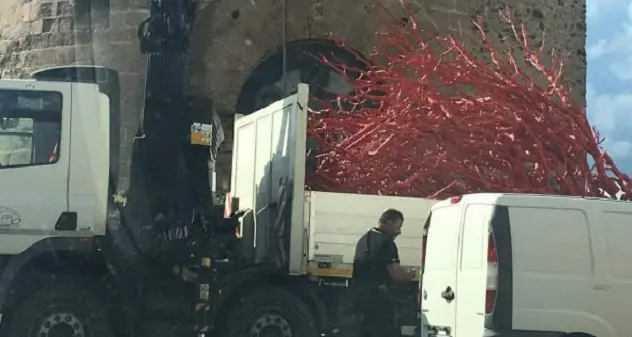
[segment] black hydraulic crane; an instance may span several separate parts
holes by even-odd
[[[150,16],[141,23],[138,30],[141,52],[147,56],[147,68],[145,94],[145,102],[140,130],[136,138],[142,145],[142,159],[144,170],[146,194],[150,199],[149,205],[153,219],[152,227],[159,232],[160,248],[158,252],[163,262],[192,267],[196,278],[196,303],[190,307],[194,312],[193,329],[198,336],[209,328],[209,323],[213,318],[213,311],[208,300],[222,275],[222,270],[214,260],[228,261],[229,269],[236,269],[240,258],[227,258],[237,256],[235,229],[240,212],[228,218],[223,218],[223,212],[213,205],[213,175],[220,144],[223,139],[223,131],[219,117],[214,111],[211,100],[202,106],[194,104],[195,98],[188,95],[188,66],[192,32],[198,8],[197,0],[150,0]],[[196,143],[192,138],[196,125],[210,127],[207,140],[204,144]]]
[[[173,224],[188,221],[181,217],[187,217],[192,213],[184,209],[190,209],[193,195],[187,187],[194,186],[199,182],[191,183],[190,179],[201,175],[191,174],[194,165],[187,154],[193,152],[191,147],[187,146],[192,120],[191,102],[187,95],[188,73],[187,68],[191,34],[197,10],[197,2],[192,0],[150,0],[150,16],[139,25],[138,35],[142,54],[147,54],[147,66],[145,92],[145,103],[141,127],[139,135],[146,143],[145,164],[154,216],[161,214],[166,216],[167,221]],[[206,181],[205,188],[209,187],[210,182]]]

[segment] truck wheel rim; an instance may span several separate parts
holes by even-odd
[[[251,326],[249,336],[252,337],[292,337],[291,329],[289,323],[282,317],[278,315],[274,314],[267,314],[257,319]]]
[[[47,316],[40,325],[39,334],[40,337],[87,337],[84,326],[80,319],[75,314],[68,312],[62,312],[60,313],[54,313]]]

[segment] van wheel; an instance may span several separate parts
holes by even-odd
[[[258,290],[246,296],[233,306],[227,318],[226,327],[227,337],[315,337],[319,336],[315,319],[308,306],[300,299],[284,289],[273,287]]]
[[[71,276],[57,277],[47,277],[39,275],[46,280],[41,282],[39,290],[31,289],[32,293],[28,295],[19,303],[16,309],[10,315],[8,330],[10,336],[37,337],[113,337],[107,313],[107,308],[104,302],[85,286]]]

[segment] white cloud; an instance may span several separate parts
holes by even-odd
[[[588,115],[601,132],[611,132],[617,128],[624,126],[632,126],[632,92],[625,92],[613,94],[601,93],[595,88],[593,83],[587,84],[587,104],[589,107]]]
[[[593,38],[594,43],[587,46],[588,70],[587,97],[587,108],[589,119],[597,128],[605,140],[603,145],[610,154],[618,160],[627,160],[632,159],[632,133],[626,130],[632,130],[632,0],[587,0],[588,34],[593,36],[597,35],[597,39]],[[621,21],[613,21],[612,17],[620,18],[622,12],[628,15]],[[632,168],[625,168],[628,172]]]
[[[588,19],[592,19],[596,18],[600,14],[614,6],[615,6],[627,3],[622,0],[586,0],[586,14]]]
[[[587,55],[589,60],[598,58],[602,56],[606,53],[606,49],[609,45],[608,41],[604,39],[600,39],[598,42],[590,46],[587,46]]]
[[[621,80],[628,81],[632,80],[632,2],[628,4],[627,13],[627,21],[620,25],[618,30],[613,28],[613,35],[609,41],[602,39],[588,48],[588,53],[592,52],[593,59],[605,58],[607,57],[606,61],[610,63],[609,68],[613,75]]]
[[[599,131],[601,136],[606,138],[603,146],[616,158],[622,159],[627,158],[632,158],[632,138],[624,139],[616,136],[619,130],[632,129],[632,92],[627,91],[616,93],[603,93],[595,89],[594,84],[590,83],[587,86],[587,96],[588,114],[589,118]]]
[[[626,2],[618,0],[612,0],[612,6],[617,2],[616,8],[626,7],[627,16],[624,22],[618,23],[592,22],[597,21],[602,17],[593,18],[590,22],[594,25],[599,25],[601,31],[605,28],[610,31],[608,38],[600,38],[597,42],[587,46],[587,52],[589,60],[597,59],[615,55],[615,54],[620,56],[627,55],[632,51],[632,1],[629,0]],[[603,17],[607,17],[610,13],[604,13]],[[595,3],[603,0],[593,0]]]
[[[632,157],[632,142],[625,140],[612,140],[606,139],[603,144],[602,144],[607,151],[613,158],[624,159]]]
[[[614,74],[614,76],[621,80],[628,81],[632,80],[632,55],[624,57],[612,62],[608,67],[610,71]]]

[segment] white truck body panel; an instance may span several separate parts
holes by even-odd
[[[372,227],[377,224],[377,220],[382,212],[389,208],[394,208],[403,212],[405,219],[401,234],[396,240],[402,266],[410,268],[418,268],[421,261],[421,251],[422,229],[431,208],[435,201],[427,199],[386,196],[350,194],[322,192],[308,192],[306,200],[306,209],[309,215],[309,252],[308,259],[311,274],[320,275],[349,276],[351,272],[356,243],[358,239]],[[331,267],[323,268],[318,266],[324,263],[331,263]]]
[[[56,137],[49,146],[57,144],[57,159],[50,162],[41,159],[54,153],[47,146],[16,148],[15,143],[9,141],[11,129],[0,130],[0,157],[5,167],[0,167],[0,232],[6,240],[0,243],[0,254],[19,254],[38,241],[53,236],[88,236],[105,234],[106,226],[105,222],[108,193],[109,147],[109,100],[94,84],[21,80],[0,80],[0,90],[11,90],[55,92],[60,93],[62,102],[60,111],[61,131],[56,134],[51,128],[46,132],[45,137]],[[77,212],[77,230],[59,230],[54,227],[62,212]],[[23,129],[31,133],[30,143],[42,142],[35,130],[37,125]],[[20,163],[11,162],[9,158],[20,152],[27,154]],[[34,164],[33,156],[39,157],[38,162]],[[0,108],[0,117],[4,114]]]
[[[274,103],[254,113],[237,119],[234,128],[234,141],[232,170],[231,195],[239,200],[238,208],[253,210],[242,219],[241,233],[245,243],[245,255],[254,254],[255,261],[260,262],[273,259],[271,251],[275,249],[276,240],[272,230],[276,208],[281,207],[275,203],[279,200],[278,194],[281,187],[288,186],[293,196],[300,196],[304,195],[304,181],[305,169],[304,164],[306,140],[307,108],[309,96],[307,85],[301,84],[296,94]],[[290,274],[301,274],[304,269],[304,256],[305,243],[303,239],[303,202],[301,197],[293,199],[288,207],[292,207],[291,234],[288,261]]]
[[[628,263],[632,250],[629,240],[632,235],[632,203],[605,199],[538,195],[500,194],[472,194],[463,196],[457,207],[446,201],[437,203],[431,214],[424,274],[422,279],[424,299],[422,306],[424,324],[428,327],[448,328],[452,336],[467,336],[493,333],[510,334],[514,331],[528,331],[530,335],[573,332],[596,336],[627,336],[632,334],[632,323],[627,316],[632,309],[632,266]],[[487,226],[491,225],[494,229],[495,245],[498,249],[498,290],[492,319],[485,319],[485,296],[486,288],[484,272],[487,268]],[[460,220],[447,222],[440,216],[442,208],[462,209],[449,214],[460,214]],[[455,292],[455,300],[448,303],[440,297],[440,291],[450,284]],[[469,217],[467,211],[472,206],[478,209],[477,216]],[[446,260],[446,255],[456,257]],[[446,240],[453,236],[457,240]]]
[[[110,144],[110,105],[109,98],[98,90],[96,85],[74,83],[73,87],[72,108],[72,137],[83,141],[73,141],[70,149],[71,163],[69,173],[69,188],[68,193],[69,209],[77,213],[77,231],[91,233],[95,235],[105,235],[106,231],[107,208],[109,195],[108,191],[110,160],[109,152]]]
[[[253,209],[242,220],[241,231],[247,253],[253,252],[256,262],[273,260],[275,246],[279,238],[275,236],[273,215],[280,205],[279,190],[288,178],[292,183],[291,215],[288,263],[290,274],[309,274],[317,276],[351,277],[356,242],[364,233],[376,224],[381,212],[389,208],[399,209],[404,213],[405,221],[402,234],[397,240],[402,265],[417,269],[421,258],[421,248],[422,228],[428,213],[434,201],[426,199],[304,191],[307,121],[308,85],[299,85],[298,93],[235,121],[231,196],[238,199],[238,209]]]

